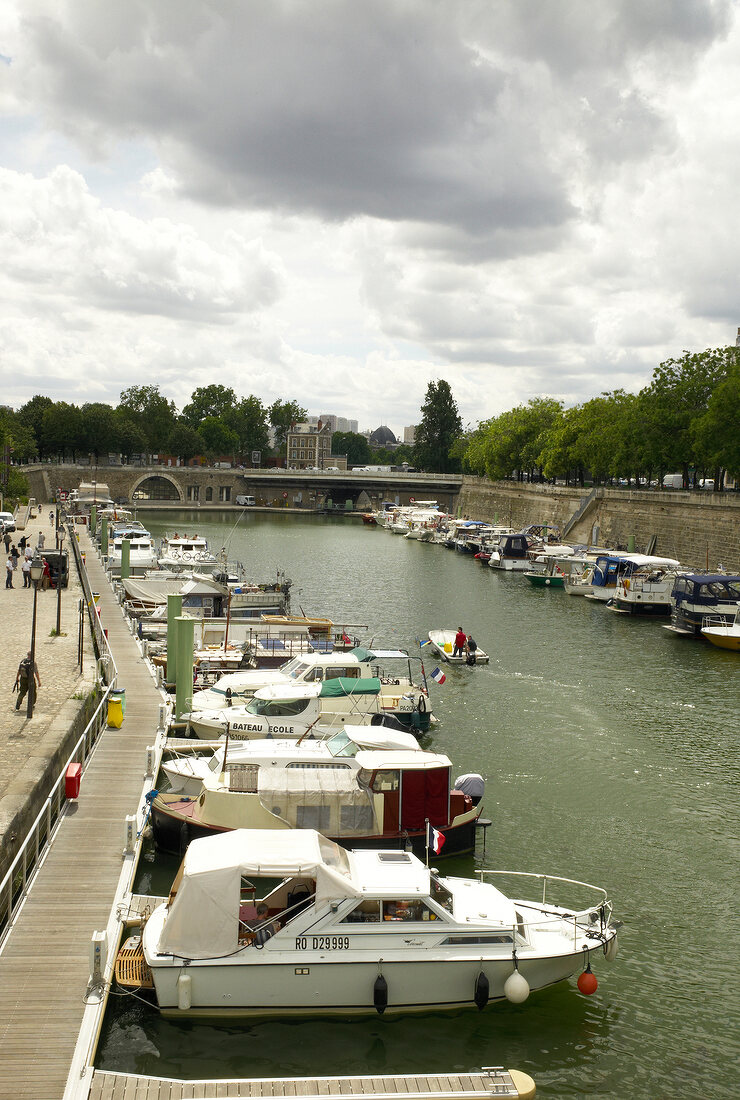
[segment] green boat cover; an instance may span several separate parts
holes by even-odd
[[[361,647],[356,647],[351,650],[351,654],[361,663],[367,662],[373,659],[374,655],[372,652],[365,648]]]
[[[319,697],[332,698],[355,695],[376,695],[380,693],[380,679],[375,677],[365,678],[336,677],[323,682]]]

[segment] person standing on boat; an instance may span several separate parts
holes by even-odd
[[[467,657],[467,662],[470,666],[476,664],[476,660],[477,644],[470,633],[467,637],[466,647]]]
[[[453,658],[458,657],[463,657],[467,639],[465,633],[460,625],[455,636],[453,654],[452,653]]]
[[[32,695],[32,699],[34,706],[36,701],[37,689],[40,685],[40,680],[37,663],[32,658],[30,649],[26,657],[22,659],[19,665],[13,690],[18,692],[18,698],[14,709],[19,710],[26,694],[30,691]]]

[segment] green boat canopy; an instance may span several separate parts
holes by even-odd
[[[338,677],[323,681],[319,697],[330,698],[357,695],[379,695],[381,686],[380,679],[376,677],[364,678],[357,678]]]
[[[373,659],[374,656],[371,650],[361,647],[356,647],[351,650],[351,654],[361,663],[367,662]]]

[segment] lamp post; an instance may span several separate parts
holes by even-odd
[[[32,621],[31,648],[30,653],[31,667],[29,671],[30,681],[29,685],[27,709],[27,718],[32,718],[35,700],[36,688],[36,679],[35,648],[37,601],[38,585],[43,575],[43,560],[37,555],[32,561],[30,571],[34,589],[34,595]]]
[[[57,528],[57,543],[58,559],[57,582],[57,609],[56,632],[58,638],[61,632],[61,598],[63,563],[63,546],[66,533],[65,527],[61,526]]]

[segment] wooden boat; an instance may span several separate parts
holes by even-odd
[[[618,923],[612,921],[612,904],[604,889],[558,876],[483,870],[476,879],[443,876],[409,852],[379,849],[346,851],[311,829],[298,833],[242,830],[193,842],[188,850],[167,901],[157,907],[145,923],[138,944],[123,946],[140,954],[140,973],[131,976],[139,988],[151,977],[159,1011],[181,1017],[222,1014],[289,1016],[425,1012],[485,1006],[503,999],[522,1004],[530,994],[581,972],[578,988],[589,994],[598,986],[590,964],[616,955]],[[529,885],[531,901],[516,896]]]

